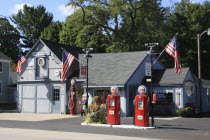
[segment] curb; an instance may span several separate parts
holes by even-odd
[[[141,129],[145,130],[154,129],[158,127],[156,126],[153,127],[151,126],[146,127],[142,126],[135,126],[132,124],[124,124],[118,125],[104,124],[97,124],[85,123],[81,123],[81,125],[86,126],[92,126],[107,127],[120,128],[135,129]]]

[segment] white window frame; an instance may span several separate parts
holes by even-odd
[[[2,71],[0,71],[0,73],[3,73],[3,62],[0,62],[2,64],[1,67]]]

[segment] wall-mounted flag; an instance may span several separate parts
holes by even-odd
[[[62,58],[62,66],[61,77],[61,81],[64,81],[68,73],[69,69],[75,58],[73,55],[64,50],[63,49]]]
[[[18,58],[18,62],[16,68],[16,73],[17,71],[20,75],[22,71],[22,65],[26,60],[26,58],[21,54],[19,54]]]

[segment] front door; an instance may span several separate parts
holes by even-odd
[[[55,114],[60,114],[60,87],[59,86],[55,86],[53,89],[53,100],[52,104],[53,108],[52,106],[52,112]]]

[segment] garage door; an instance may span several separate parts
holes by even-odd
[[[31,85],[24,85],[22,89],[22,112],[24,112],[35,113],[35,86]]]
[[[49,113],[51,112],[50,105],[50,86],[48,85],[23,85],[22,90],[22,112],[29,113]]]
[[[49,101],[50,96],[50,92],[49,85],[38,85],[36,86],[37,90],[37,92],[36,96],[37,94],[36,103],[36,107],[37,105],[36,112],[39,113],[49,113],[50,111],[50,99]]]

